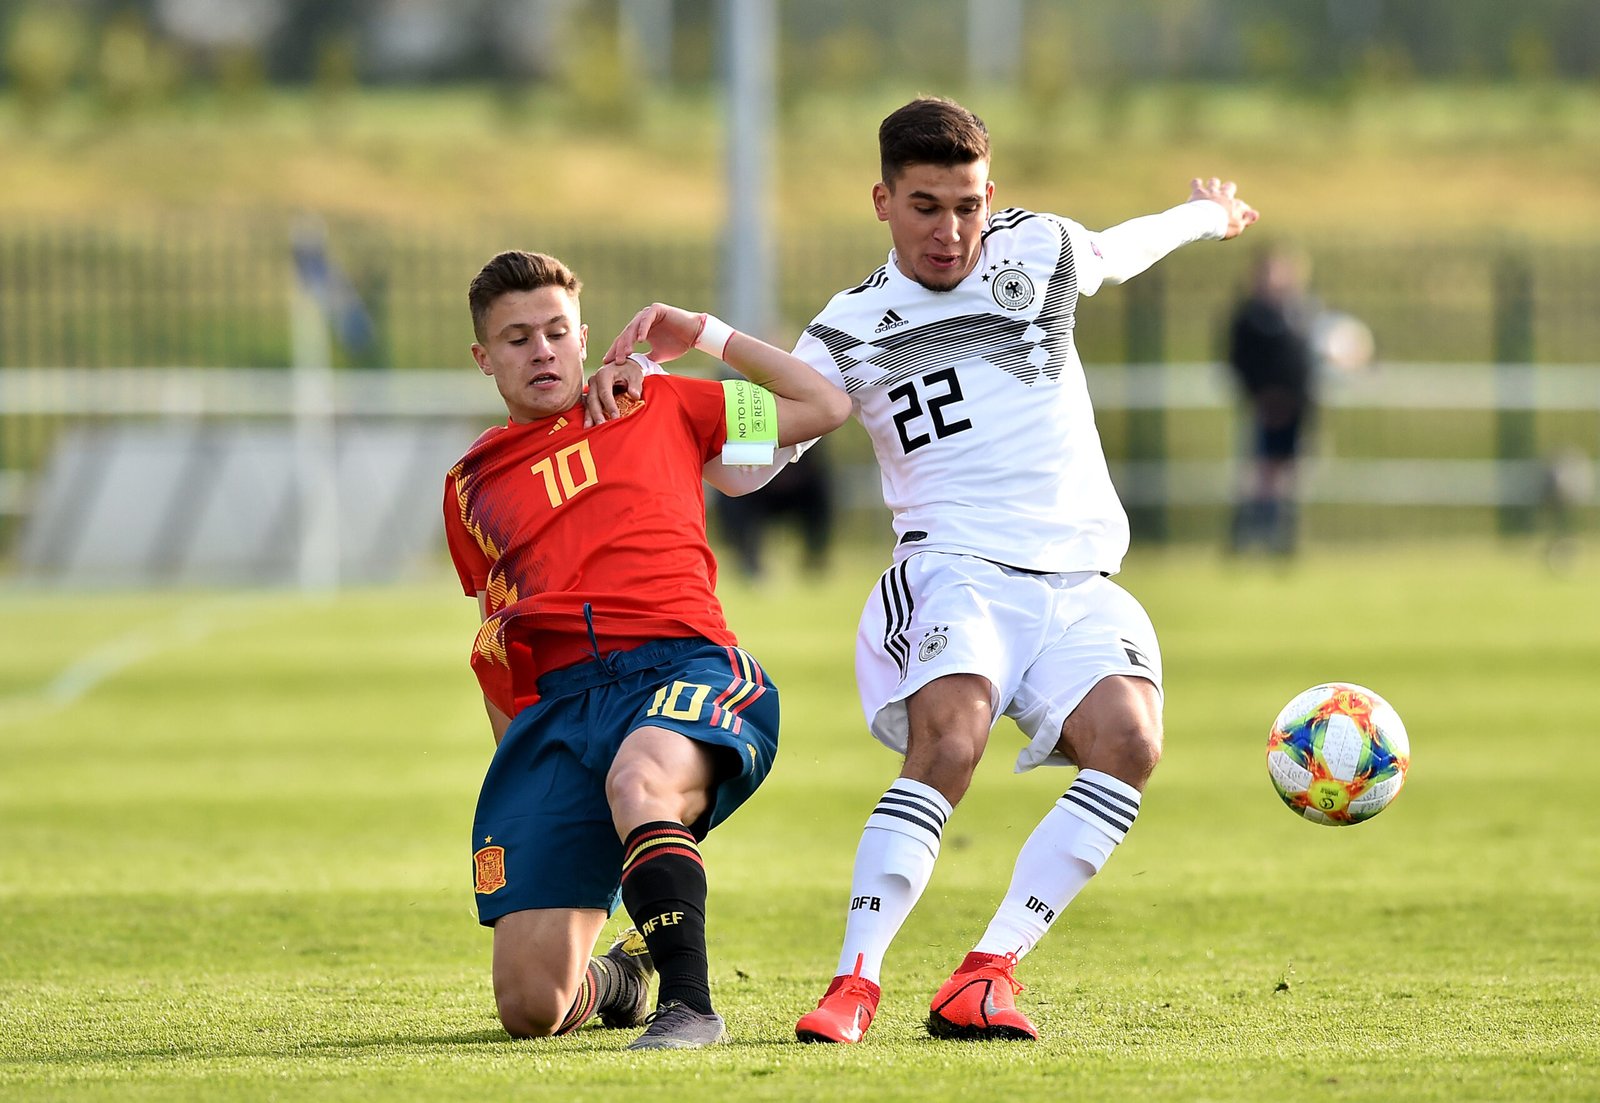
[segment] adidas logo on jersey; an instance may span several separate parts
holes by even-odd
[[[909,323],[893,310],[888,310],[883,316],[873,331],[875,335],[881,334]]]

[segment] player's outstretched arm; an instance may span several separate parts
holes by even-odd
[[[791,445],[776,450],[772,463],[764,465],[746,465],[730,464],[719,455],[706,463],[701,471],[703,480],[727,496],[738,497],[751,493],[767,485],[784,467],[798,459],[803,450],[803,446]]]
[[[1190,202],[1211,201],[1222,207],[1227,215],[1228,225],[1222,236],[1224,240],[1236,237],[1259,218],[1259,213],[1247,203],[1236,196],[1236,184],[1232,181],[1223,181],[1215,176],[1204,182],[1198,177],[1190,180]]]
[[[780,447],[816,439],[843,424],[852,410],[849,397],[800,359],[753,336],[732,329],[715,317],[656,302],[638,313],[619,334],[604,357],[607,363],[616,363],[631,354],[637,344],[649,345],[649,357],[659,363],[675,359],[694,347],[719,358],[743,376],[774,394]]]
[[[617,397],[625,393],[636,400],[642,398],[642,381],[646,373],[638,356],[604,364],[591,376],[585,396],[585,426],[590,427],[618,417]],[[771,465],[729,465],[720,455],[704,464],[703,477],[706,482],[727,496],[741,496],[762,488],[785,466],[799,457],[804,446],[790,446],[778,449]]]
[[[1189,201],[1157,214],[1138,217],[1091,235],[1102,262],[1102,281],[1105,285],[1122,283],[1144,271],[1182,245],[1202,239],[1227,239],[1237,236],[1258,219],[1258,211],[1237,197],[1235,183],[1213,177],[1208,180],[1191,179]]]

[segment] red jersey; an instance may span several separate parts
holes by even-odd
[[[697,637],[722,645],[735,645],[715,594],[716,564],[706,538],[702,467],[721,450],[727,434],[721,384],[678,376],[646,376],[640,403],[618,397],[625,416],[585,429],[583,406],[528,424],[509,423],[486,431],[451,470],[445,484],[444,517],[448,545],[465,593],[487,592],[487,615],[474,644],[471,663],[486,697],[509,717],[537,699],[536,678],[545,672],[594,658],[583,610],[588,602],[601,654],[634,647],[655,639]]]

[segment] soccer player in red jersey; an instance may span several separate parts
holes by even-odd
[[[747,378],[720,382],[652,373],[618,419],[587,427],[582,402],[586,329],[580,321],[578,278],[554,257],[515,251],[493,257],[469,287],[476,364],[496,382],[510,418],[478,439],[446,477],[444,512],[448,544],[465,592],[478,598],[483,618],[471,655],[498,744],[479,797],[472,840],[479,921],[493,928],[493,982],[501,1022],[514,1037],[565,1034],[597,1014],[610,1026],[650,1024],[630,1048],[684,1048],[720,1041],[725,1029],[710,1000],[705,932],[706,879],[696,844],[753,793],[772,766],[778,735],[778,691],[756,661],[737,646],[715,595],[716,564],[706,540],[702,468],[719,456],[731,463],[761,462],[760,454],[830,432],[849,416],[849,399],[804,362],[706,315],[656,303],[636,314],[612,348],[647,344],[655,361],[672,361],[693,347],[712,353]],[[639,932],[591,958],[597,936],[620,899]],[[650,962],[661,976],[656,1010],[644,1016]]]

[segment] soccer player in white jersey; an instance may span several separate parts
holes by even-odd
[[[1008,714],[1029,739],[1015,761],[1018,772],[1045,764],[1074,764],[1079,772],[1022,846],[1009,887],[986,931],[932,1000],[927,1029],[938,1038],[1034,1039],[1037,1029],[1015,1005],[1013,970],[1124,839],[1161,751],[1161,661],[1155,633],[1140,603],[1113,581],[1128,545],[1128,522],[1109,477],[1072,333],[1077,298],[1134,276],[1185,242],[1235,237],[1258,217],[1227,182],[1193,180],[1187,203],[1095,233],[1059,216],[1014,209],[991,212],[988,134],[980,118],[949,100],[923,97],[890,114],[879,127],[882,179],[871,192],[878,219],[888,224],[893,247],[886,264],[857,286],[837,295],[806,329],[795,352],[847,391],[873,442],[897,539],[893,563],[867,602],[857,639],[857,684],[872,734],[905,756],[901,773],[870,813],[858,847],[837,974],[816,1008],[796,1023],[803,1042],[860,1041],[877,1010],[884,954],[930,879],[946,822],[967,789],[995,722]]]
[[[801,1041],[851,1043],[861,1040],[877,1011],[884,954],[929,881],[947,820],[964,794],[999,716],[1011,716],[1029,740],[1015,761],[1019,772],[1044,764],[1076,765],[1079,772],[1022,846],[1009,887],[985,933],[932,1000],[927,1029],[938,1038],[1034,1039],[1038,1030],[1015,1004],[1015,967],[1104,863],[1131,827],[1161,750],[1161,659],[1154,631],[1140,603],[1112,581],[1128,545],[1128,523],[1107,471],[1073,334],[1076,298],[1131,278],[1183,243],[1237,236],[1258,217],[1227,182],[1193,180],[1187,203],[1094,233],[1060,216],[1013,209],[991,213],[988,134],[981,120],[953,101],[923,97],[890,114],[879,128],[882,177],[871,193],[878,219],[888,223],[893,247],[886,264],[857,286],[838,294],[806,329],[794,352],[846,391],[872,439],[896,533],[894,562],[870,595],[860,623],[856,656],[858,690],[872,734],[905,757],[900,774],[870,813],[858,847],[838,968],[823,998],[795,1027]],[[615,417],[609,373],[590,385],[590,417]],[[614,348],[606,357],[627,373],[631,348]],[[637,368],[625,382],[637,395]]]

